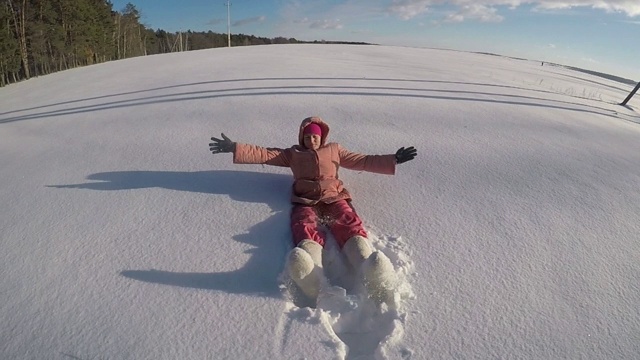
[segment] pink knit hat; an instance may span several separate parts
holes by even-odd
[[[315,135],[322,136],[322,131],[321,127],[317,124],[315,123],[311,123],[304,128],[303,134],[313,134]]]

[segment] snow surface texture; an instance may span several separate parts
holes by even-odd
[[[632,89],[627,85],[539,62],[451,51],[380,46],[276,45],[180,53],[131,59],[71,70],[0,88],[0,293],[0,359],[450,359],[525,358],[635,359],[640,352],[640,121],[638,96],[626,108],[618,105]],[[402,279],[401,304],[396,308],[377,307],[333,286],[314,308],[302,307],[283,288],[284,261],[291,246],[288,214],[291,176],[287,168],[232,164],[230,156],[208,153],[209,138],[222,132],[237,141],[284,148],[296,142],[300,120],[318,114],[331,125],[330,139],[354,151],[373,154],[393,153],[399,146],[417,146],[418,158],[399,167],[395,177],[344,170],[340,173],[377,248],[388,254]],[[350,281],[336,247],[328,249],[329,273],[335,283]]]

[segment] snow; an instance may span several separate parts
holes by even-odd
[[[640,352],[640,124],[638,95],[625,108],[618,105],[633,87],[583,73],[534,61],[452,51],[380,46],[313,45],[275,45],[199,51],[135,58],[61,72],[0,88],[0,249],[0,321],[0,359],[416,359],[557,358],[634,359]],[[395,177],[344,170],[340,173],[377,248],[389,256],[403,282],[399,307],[375,306],[333,287],[315,308],[300,306],[283,289],[283,266],[291,245],[289,225],[290,170],[258,165],[233,165],[229,154],[212,155],[208,150],[209,138],[223,132],[233,140],[267,146],[286,147],[295,143],[302,118],[321,115],[331,127],[330,139],[357,153],[384,154],[412,144],[419,150],[417,159],[398,166]],[[349,277],[337,250],[328,246],[334,280]]]

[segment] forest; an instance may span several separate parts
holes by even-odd
[[[114,10],[111,2],[104,0],[0,0],[0,86],[43,75],[76,67],[139,56],[229,46],[228,35],[214,32],[187,32],[170,33],[160,29],[154,30],[141,23],[141,12],[130,2],[122,10]],[[276,37],[268,38],[242,34],[231,34],[230,38],[231,46],[239,46],[296,43],[304,43],[293,38]],[[319,41],[323,43],[337,43],[335,42]]]

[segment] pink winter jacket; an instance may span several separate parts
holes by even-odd
[[[338,171],[341,166],[348,169],[392,175],[395,173],[395,155],[367,155],[350,152],[337,143],[326,143],[326,139],[329,132],[329,126],[320,117],[310,117],[302,121],[299,133],[299,144],[286,149],[272,148],[266,148],[254,145],[237,143],[232,162],[239,164],[264,164],[291,168],[294,178],[291,202],[312,205],[319,202],[330,203],[351,198],[349,193],[338,176]],[[304,128],[311,123],[316,123],[322,128],[321,145],[317,150],[311,150],[304,147],[303,136]]]

